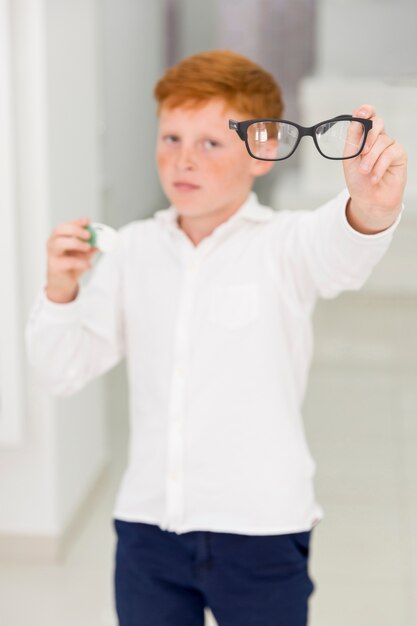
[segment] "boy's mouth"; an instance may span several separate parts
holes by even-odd
[[[173,185],[177,190],[186,192],[189,191],[193,191],[197,190],[201,187],[200,186],[184,181],[177,181],[173,183]]]

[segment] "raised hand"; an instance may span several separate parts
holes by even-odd
[[[78,291],[78,281],[82,274],[91,268],[91,259],[98,250],[90,245],[87,240],[91,237],[85,227],[90,221],[86,217],[56,226],[48,240],[47,245],[48,258],[47,267],[47,281],[46,294],[49,299],[55,302],[64,303],[74,300]]]
[[[365,147],[358,157],[343,161],[344,172],[347,186],[351,197],[347,210],[347,217],[353,228],[366,234],[376,233],[389,227],[395,220],[401,210],[407,174],[407,156],[404,149],[397,141],[386,134],[382,118],[378,117],[374,107],[370,105],[363,105],[353,112],[354,116],[372,120],[374,126],[368,135]]]

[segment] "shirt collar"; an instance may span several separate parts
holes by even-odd
[[[259,203],[256,193],[252,191],[246,200],[241,206],[224,224],[233,224],[238,221],[247,220],[257,222],[265,222],[271,220],[273,217],[275,212],[271,208],[263,206]],[[178,216],[178,211],[175,206],[171,205],[168,209],[159,210],[154,214],[154,218],[162,224],[170,228],[174,228],[179,229],[177,220]]]

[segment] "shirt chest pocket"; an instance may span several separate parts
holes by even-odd
[[[250,283],[251,284],[223,285],[214,285],[211,290],[209,308],[209,318],[211,322],[226,329],[232,330],[244,327],[256,320],[259,316],[259,299],[258,288],[256,284]]]

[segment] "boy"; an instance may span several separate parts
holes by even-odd
[[[382,121],[368,105],[355,113],[374,122],[362,155],[343,162],[348,191],[314,212],[275,212],[259,205],[251,189],[256,177],[266,174],[274,163],[251,158],[236,133],[228,129],[228,119],[281,118],[282,109],[280,89],[271,76],[251,61],[232,52],[214,51],[189,57],[167,72],[154,89],[159,108],[157,162],[161,185],[173,206],[121,229],[119,246],[100,260],[87,287],[77,285],[96,251],[87,244],[86,218],[58,226],[48,240],[48,282],[33,311],[27,333],[29,354],[40,378],[53,394],[71,394],[127,356],[130,391],[131,433],[129,462],[115,508],[115,524],[118,537],[115,580],[117,609],[120,626],[202,626],[204,606],[210,607],[220,626],[305,626],[312,583],[307,575],[310,531],[322,515],[311,486],[315,467],[305,442],[300,411],[312,349],[311,316],[317,297],[333,297],[344,289],[358,289],[387,249],[400,214],[407,159],[401,146],[385,134]]]

